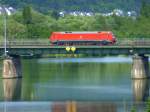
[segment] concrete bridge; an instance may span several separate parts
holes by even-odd
[[[149,77],[149,74],[148,57],[144,55],[146,55],[150,54],[150,39],[121,39],[123,40],[118,40],[116,44],[115,45],[103,46],[57,46],[50,46],[50,45],[49,41],[45,40],[43,41],[39,40],[34,40],[12,41],[8,41],[7,44],[7,53],[10,57],[12,54],[12,57],[10,58],[4,59],[4,66],[5,64],[3,71],[3,77],[7,78],[16,77],[21,77],[21,62],[19,56],[26,55],[31,55],[31,56],[35,55],[39,55],[58,54],[68,54],[72,53],[79,54],[90,54],[109,55],[121,55],[119,54],[128,55],[133,55],[132,78],[145,78]],[[4,47],[3,43],[0,43],[0,55],[2,56],[4,53]],[[12,70],[12,74],[10,74],[11,72]]]

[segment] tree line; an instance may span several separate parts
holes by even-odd
[[[148,4],[143,4],[143,7],[141,8],[140,15],[137,17],[130,17],[111,15],[113,16],[102,16],[98,13],[92,16],[78,16],[66,15],[62,17],[59,16],[57,12],[51,11],[50,10],[48,14],[44,14],[37,11],[33,10],[31,6],[26,6],[22,11],[18,11],[10,16],[7,16],[7,30],[8,38],[12,40],[15,39],[47,39],[50,35],[52,32],[57,31],[112,31],[118,39],[119,38],[149,38],[150,36],[150,9],[150,5]],[[4,23],[3,20],[3,15],[1,15],[0,18],[0,39],[3,39],[3,28]]]
[[[84,11],[101,12],[109,12],[113,10],[114,9],[121,9],[125,11],[131,11],[129,10],[139,11],[139,8],[141,4],[141,0],[0,0],[0,4],[8,4],[8,5],[18,9],[19,8],[21,8],[27,5],[27,4],[31,4],[33,8],[38,10],[39,11],[44,12],[48,12],[49,10],[66,11]]]

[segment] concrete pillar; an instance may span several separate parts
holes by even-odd
[[[149,85],[148,81],[150,80],[147,79],[136,79],[132,81],[133,95],[134,101],[138,103],[139,102],[146,101],[148,99],[149,93]]]
[[[142,56],[136,55],[134,57],[133,55],[133,60],[131,73],[131,77],[134,79],[139,79],[148,78],[149,76],[149,65],[148,56],[140,55]]]
[[[9,57],[8,57],[4,59],[3,64],[3,69],[2,78],[21,78],[22,76],[21,61],[20,56],[15,56],[17,55]]]

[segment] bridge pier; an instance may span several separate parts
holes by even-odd
[[[10,57],[6,57],[3,61],[3,69],[2,78],[21,78],[22,76],[21,61],[20,56],[16,55],[14,55]]]
[[[149,65],[148,56],[140,55],[134,55],[133,58],[132,68],[131,73],[131,77],[134,79],[140,79],[149,78]]]

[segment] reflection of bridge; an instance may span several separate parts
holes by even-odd
[[[118,55],[122,54],[127,55],[134,55],[133,60],[132,78],[144,78],[148,77],[149,73],[148,68],[148,57],[143,55],[148,54],[150,54],[150,39],[125,39],[123,40],[118,40],[116,44],[111,46],[73,46],[75,47],[71,46],[67,47],[68,46],[50,46],[49,41],[33,41],[27,40],[29,41],[11,41],[7,42],[7,48],[8,54],[18,55],[17,57],[21,55],[37,55],[39,56],[45,54],[66,54],[70,53],[81,54],[88,54],[111,55]],[[3,65],[7,65],[3,68],[7,69],[2,71],[4,71],[3,74],[7,74],[7,76],[9,76],[8,73],[10,73],[12,72],[8,70],[10,69],[11,70],[15,68],[17,69],[12,73],[14,74],[18,73],[19,74],[21,73],[20,70],[18,72],[17,68],[21,69],[20,68],[20,61],[18,60],[16,60],[16,57],[12,57],[15,58],[14,60],[6,59],[5,64]],[[0,45],[0,55],[4,54],[4,46],[2,42]],[[10,64],[13,62],[14,62],[14,64]]]

